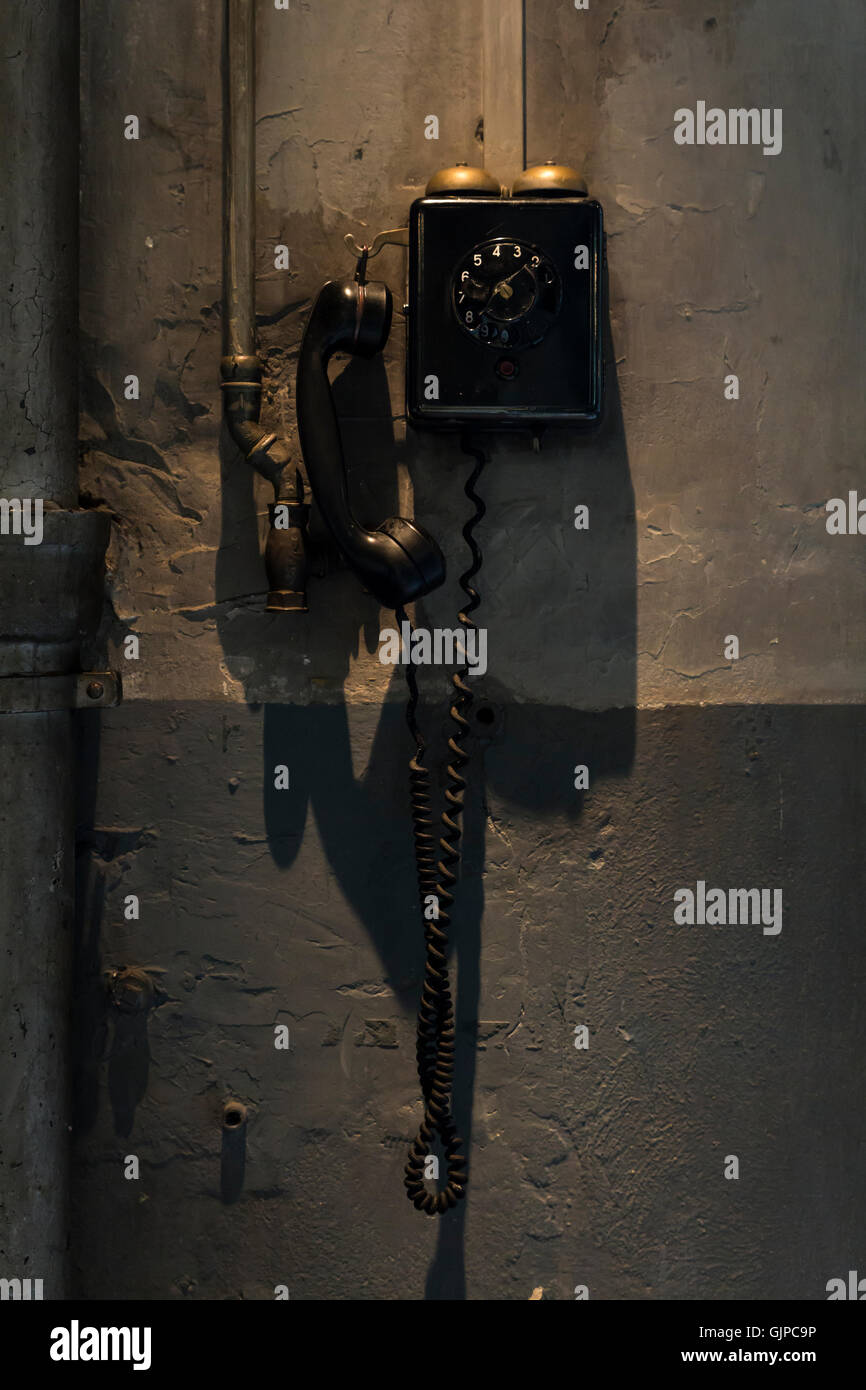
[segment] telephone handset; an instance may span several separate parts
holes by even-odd
[[[319,294],[302,338],[297,375],[297,406],[300,443],[313,493],[322,515],[342,553],[368,589],[383,606],[394,608],[418,599],[439,586],[445,580],[445,562],[437,543],[420,525],[403,517],[388,517],[375,531],[367,530],[358,523],[351,510],[339,426],[327,374],[329,360],[336,350],[368,358],[383,350],[388,337],[392,315],[391,292],[383,283],[367,283],[362,271],[357,277],[327,282]]]
[[[487,458],[474,431],[530,427],[536,435],[546,424],[594,425],[602,413],[603,213],[574,169],[550,163],[524,171],[510,196],[488,172],[461,165],[436,173],[412,208],[409,228],[380,234],[371,246],[353,247],[358,257],[354,278],[327,282],[318,296],[302,340],[297,377],[297,404],[300,441],[314,498],[340,550],[381,605],[396,609],[401,628],[411,626],[404,607],[444,583],[445,563],[437,543],[418,523],[396,516],[372,531],[360,527],[350,509],[339,427],[327,375],[328,362],[336,350],[369,357],[384,349],[393,307],[386,285],[366,283],[367,262],[386,243],[408,244],[410,249],[406,397],[408,419],[418,427],[463,429],[463,448],[475,461],[464,490],[475,510],[461,530],[472,559],[458,581],[466,596],[458,618],[466,634],[475,626],[471,615],[481,601],[473,583],[482,563],[474,532],[486,509],[475,488]],[[407,664],[407,721],[416,745],[409,767],[417,876],[425,933],[425,976],[418,1018],[417,1064],[425,1111],[406,1163],[404,1186],[415,1207],[433,1216],[454,1208],[466,1192],[466,1160],[451,1112],[456,1028],[448,970],[450,912],[459,870],[469,711],[474,697],[466,665],[453,673],[445,803],[435,832],[426,744],[417,720],[419,695],[416,669]],[[439,1153],[447,1166],[444,1181],[439,1178]]]

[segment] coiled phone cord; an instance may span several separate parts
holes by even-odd
[[[466,681],[468,664],[451,676],[455,694],[448,712],[457,729],[448,740],[450,759],[447,766],[446,808],[441,812],[440,859],[436,860],[434,825],[431,810],[430,770],[424,764],[426,744],[417,721],[418,690],[417,675],[410,661],[405,668],[409,696],[405,715],[417,749],[410,763],[411,808],[418,884],[425,924],[425,972],[418,1018],[416,1054],[425,1112],[406,1164],[404,1181],[409,1201],[429,1215],[445,1213],[464,1197],[467,1183],[466,1160],[451,1112],[456,1030],[447,959],[450,912],[460,859],[461,823],[466,782],[461,773],[470,757],[462,745],[470,726],[466,716],[475,696]],[[473,515],[461,530],[473,560],[458,582],[468,598],[457,618],[467,632],[476,628],[471,618],[481,599],[471,582],[482,566],[482,555],[473,533],[485,514],[485,503],[474,490],[487,458],[483,451],[464,438],[462,449],[476,460],[463,492],[474,505]],[[424,1187],[424,1168],[437,1132],[447,1161],[447,1183],[434,1194]],[[431,897],[436,899],[438,910],[435,920],[428,920],[426,910]],[[398,621],[409,622],[404,608],[398,608]]]

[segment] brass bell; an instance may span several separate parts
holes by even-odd
[[[574,168],[558,164],[551,160],[545,163],[527,168],[515,181],[512,191],[512,196],[581,197],[586,196],[588,191],[586,182],[582,175]]]
[[[501,193],[501,185],[488,171],[459,162],[454,166],[439,170],[430,178],[425,191],[427,197],[456,196],[476,196],[499,197]]]

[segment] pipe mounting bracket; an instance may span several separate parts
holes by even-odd
[[[0,714],[48,712],[66,709],[101,708],[118,706],[122,697],[122,687],[120,673],[111,671],[93,671],[89,672],[0,677]]]

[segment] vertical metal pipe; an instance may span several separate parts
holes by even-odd
[[[77,355],[78,5],[51,0],[37,7],[22,0],[6,0],[0,8],[3,78],[0,84],[0,129],[3,133],[2,232],[0,239],[0,416],[3,430],[0,475],[3,496],[47,496],[64,506],[77,506]]]
[[[73,600],[62,592],[84,571],[83,552],[98,536],[106,519],[69,510],[77,507],[77,368],[78,102],[79,6],[66,0],[6,0],[0,9],[0,43],[4,74],[0,90],[0,128],[3,132],[3,234],[0,238],[0,498],[41,500],[46,509],[43,544],[25,548],[20,535],[0,534],[0,711],[15,706],[3,701],[4,679],[72,669],[79,650]],[[44,1298],[63,1298],[65,1291],[69,1130],[67,1025],[71,968],[74,844],[72,715],[68,709],[41,713],[0,712],[0,1202],[0,1278],[43,1281]]]
[[[267,606],[269,611],[306,612],[307,538],[308,507],[303,500],[303,481],[288,443],[260,423],[262,367],[256,353],[255,306],[255,6],[252,0],[226,0],[224,60],[224,325],[221,369],[224,419],[230,435],[244,457],[275,489],[264,557],[269,587]],[[289,526],[275,525],[277,503],[289,508]]]
[[[226,306],[223,355],[255,355],[254,287],[255,207],[255,11],[253,0],[226,0],[226,86],[227,98],[225,116],[225,200],[224,279]]]

